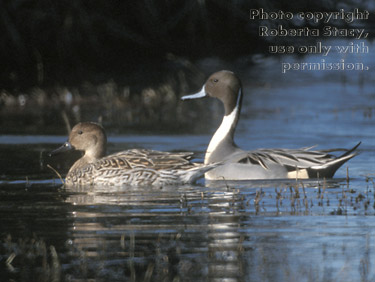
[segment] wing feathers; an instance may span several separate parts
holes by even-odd
[[[361,143],[360,141],[357,145],[350,149],[334,149],[309,151],[316,146],[297,149],[261,149],[240,154],[237,155],[237,163],[246,163],[246,162],[259,165],[266,169],[268,169],[269,164],[279,164],[283,166],[301,169],[325,169],[328,167],[336,167],[338,163],[341,165],[350,158],[354,157],[358,153],[353,153]],[[334,155],[329,153],[337,152],[340,151],[344,151],[345,153],[339,156]]]

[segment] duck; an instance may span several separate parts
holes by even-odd
[[[205,178],[209,180],[250,180],[273,179],[285,179],[296,178],[300,179],[321,178],[332,178],[337,170],[347,161],[357,155],[355,151],[361,142],[350,149],[342,149],[312,150],[315,146],[297,149],[259,149],[248,151],[239,148],[234,141],[234,136],[236,128],[240,115],[243,96],[243,92],[241,80],[234,72],[223,70],[211,74],[199,92],[195,94],[188,95],[181,97],[182,100],[197,99],[205,97],[210,97],[219,99],[224,106],[224,116],[220,125],[211,139],[205,153],[204,164],[209,165],[220,161],[222,165],[205,173]],[[339,151],[344,151],[341,155],[337,156],[333,153]]]
[[[193,157],[193,152],[164,152],[155,150],[141,149],[131,149],[112,154],[106,156],[107,137],[104,129],[100,124],[92,122],[81,122],[74,126],[70,132],[68,140],[61,146],[49,154],[51,156],[68,151],[77,150],[83,152],[83,156],[74,163],[67,173],[65,180],[65,185],[69,186],[80,185],[114,185],[157,186],[187,184],[193,183],[198,179],[204,176],[204,173],[218,165],[219,164],[207,165],[190,162]]]

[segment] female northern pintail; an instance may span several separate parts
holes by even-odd
[[[85,122],[75,125],[69,136],[69,140],[59,148],[50,153],[50,156],[64,151],[75,150],[83,151],[84,155],[78,160],[74,164],[70,169],[66,177],[66,185],[90,185],[94,184],[109,185],[121,185],[125,184],[134,185],[157,185],[180,184],[191,183],[203,176],[205,172],[217,166],[217,164],[209,165],[198,164],[190,162],[193,153],[187,152],[181,152],[177,153],[140,149],[135,149],[124,151],[107,156],[105,156],[107,140],[104,129],[98,124],[90,122]]]
[[[335,156],[329,153],[343,149],[335,149],[316,151],[310,150],[314,147],[298,149],[260,149],[253,151],[245,151],[237,147],[233,140],[234,134],[239,118],[242,100],[242,87],[240,79],[232,72],[228,71],[220,71],[211,75],[206,82],[199,93],[191,95],[183,96],[181,100],[201,98],[206,96],[218,98],[224,104],[225,114],[221,124],[213,136],[206,151],[204,163],[208,165],[219,161],[224,164],[206,173],[206,179],[219,180],[225,179],[230,180],[269,179],[301,178],[332,177],[339,167],[357,154],[354,150],[359,146],[360,142],[353,148],[345,151],[341,156]]]

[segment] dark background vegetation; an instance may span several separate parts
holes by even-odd
[[[153,1],[149,0],[131,1],[97,0],[54,1],[46,0],[2,0],[0,4],[0,59],[1,63],[0,80],[0,133],[66,133],[65,125],[84,120],[101,120],[105,127],[120,131],[128,130],[147,131],[189,131],[189,124],[200,119],[198,115],[181,107],[179,96],[200,88],[208,73],[196,63],[205,58],[219,58],[225,62],[233,62],[243,57],[258,53],[265,53],[268,42],[257,36],[259,21],[249,21],[249,9],[262,8],[268,11],[335,11],[339,9],[367,8],[371,1],[344,0],[296,1],[273,1],[261,0],[249,1],[211,0],[181,1]],[[241,66],[249,69],[252,65],[251,60]],[[370,27],[374,22],[367,21]]]

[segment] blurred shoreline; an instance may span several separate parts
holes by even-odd
[[[135,3],[121,2],[116,5],[98,0],[92,1],[90,8],[82,2],[74,3],[20,0],[0,3],[0,57],[2,64],[0,75],[0,134],[66,134],[66,129],[80,121],[100,121],[110,132],[201,133],[211,128],[210,122],[200,122],[211,118],[206,102],[198,101],[184,107],[179,98],[200,89],[208,74],[223,69],[229,69],[239,74],[244,83],[264,87],[275,81],[279,84],[294,83],[316,83],[310,79],[323,79],[338,78],[341,83],[358,76],[359,84],[372,81],[371,76],[364,72],[355,74],[339,72],[335,74],[326,72],[324,76],[315,72],[292,74],[288,77],[281,74],[281,61],[287,57],[281,54],[269,54],[267,45],[310,44],[323,39],[307,37],[302,38],[258,37],[259,24],[279,25],[279,20],[264,22],[249,19],[249,9],[263,8],[268,11],[337,11],[341,9],[351,10],[355,8],[370,10],[371,15],[367,21],[355,21],[342,27],[364,27],[373,39],[374,20],[373,13],[375,8],[371,1],[354,2],[334,0],[310,3],[283,1],[278,2],[261,0],[250,3],[246,1],[188,1],[183,3],[142,1]],[[307,55],[294,54],[288,57],[288,62],[294,63],[319,58]],[[296,27],[302,23],[294,21],[281,22],[287,26]],[[368,57],[372,54],[373,40],[369,38],[371,53],[362,55]],[[315,23],[306,22],[302,25],[311,26]],[[323,28],[318,23],[313,28]],[[375,65],[371,61],[370,70]]]

